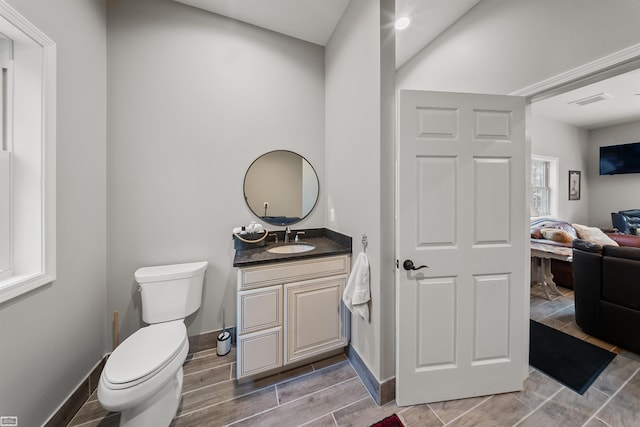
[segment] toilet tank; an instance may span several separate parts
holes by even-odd
[[[135,278],[140,286],[142,305],[142,317],[144,322],[151,324],[182,319],[195,312],[201,305],[204,275],[208,265],[207,261],[190,263],[145,267],[138,269],[135,273]]]

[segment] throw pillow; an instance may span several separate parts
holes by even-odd
[[[571,243],[574,238],[566,231],[562,229],[548,228],[542,228],[540,231],[542,235],[545,239],[551,240],[557,242],[567,243]]]
[[[604,246],[604,245],[619,246],[617,242],[616,242],[606,235],[603,231],[596,227],[590,227],[578,224],[571,224],[576,229],[578,237],[583,240],[596,244]]]

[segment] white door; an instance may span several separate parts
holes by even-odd
[[[528,225],[526,174],[525,100],[518,97],[415,91],[400,91],[398,124],[398,230],[397,337],[396,398],[399,405],[441,401],[520,390],[527,371],[528,355]]]

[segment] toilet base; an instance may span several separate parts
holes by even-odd
[[[121,412],[120,423],[120,427],[158,427],[169,426],[176,414],[180,403],[183,381],[183,369],[181,366],[176,375],[162,387],[159,391],[139,405],[127,410]]]

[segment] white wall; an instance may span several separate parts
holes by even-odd
[[[640,2],[632,0],[535,0],[482,0],[438,38],[400,68],[397,78],[399,88],[412,89],[507,94],[556,75],[640,42],[640,26],[637,21],[640,14]]]
[[[57,44],[57,279],[54,283],[0,305],[0,341],[2,348],[0,359],[0,415],[16,415],[21,426],[34,426],[43,424],[48,418],[79,384],[104,354],[107,319],[105,315],[106,257],[106,9],[103,0],[63,0],[52,2],[37,0],[9,0],[10,4],[52,39]]]
[[[202,260],[209,261],[201,309],[187,320],[189,336],[220,329],[222,325],[222,309],[226,310],[226,326],[235,325],[236,269],[231,266],[234,253],[231,235],[232,228],[256,220],[243,200],[243,181],[245,172],[253,160],[266,152],[278,149],[295,151],[309,160],[324,182],[324,48],[168,0],[111,1],[108,9],[108,113],[109,117],[108,170],[108,313],[118,309],[121,321],[121,339],[125,338],[142,325],[140,301],[134,282],[134,271],[141,266]],[[325,223],[324,190],[321,186],[321,201],[308,218],[294,227],[300,228],[322,227]]]
[[[572,126],[541,117],[533,114],[529,127],[531,138],[531,154],[559,158],[558,167],[559,180],[558,195],[558,213],[557,218],[568,222],[589,225],[589,205],[591,176],[588,172],[587,163],[587,155],[589,147],[588,131]],[[581,171],[581,200],[568,200],[568,170]],[[535,103],[532,108],[535,112]]]
[[[590,131],[589,136],[588,164],[589,186],[589,223],[594,226],[608,228],[612,227],[611,217],[610,213],[623,210],[640,208],[640,174],[605,175],[599,176],[599,147],[604,146],[640,142],[640,120],[630,123],[607,127]]]
[[[386,156],[393,142],[388,139],[388,118],[381,104],[381,97],[389,98],[386,88],[390,86],[393,92],[393,77],[385,70],[381,73],[381,59],[393,63],[393,57],[381,52],[381,19],[389,19],[382,12],[387,3],[367,0],[352,0],[326,46],[326,181],[328,209],[335,209],[335,221],[328,221],[328,227],[353,237],[354,257],[362,250],[361,237],[366,233],[368,238],[367,254],[370,262],[371,293],[370,322],[352,315],[352,345],[374,375],[381,381],[394,374],[394,335],[388,336],[389,330],[394,334],[394,314],[392,254],[389,260],[388,250],[393,247],[392,233],[393,223],[381,202],[392,200],[392,182],[381,182],[393,168],[393,155]]]

